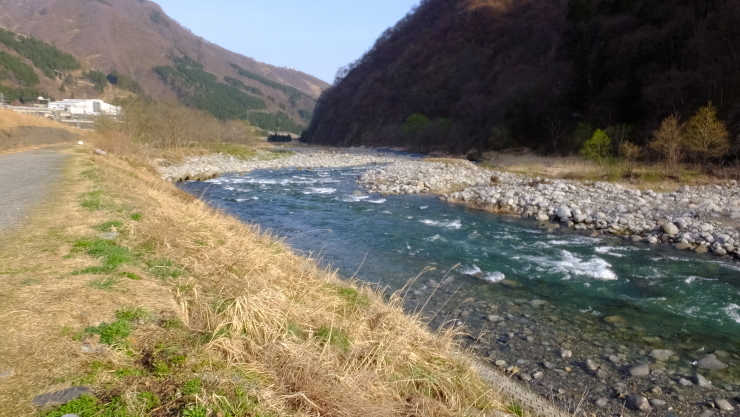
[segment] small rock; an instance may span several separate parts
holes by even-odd
[[[718,398],[714,400],[714,403],[716,407],[723,411],[734,411],[735,409],[727,400],[719,398]]]
[[[651,406],[656,407],[661,407],[666,405],[667,404],[666,401],[658,399],[651,399],[649,402]]]
[[[698,360],[696,364],[697,367],[702,369],[715,370],[723,369],[728,366],[722,362],[714,355],[709,355],[705,357]]]
[[[90,392],[89,387],[77,386],[62,390],[37,396],[32,401],[33,405],[40,407],[55,406],[63,405],[80,397]]]
[[[693,386],[694,384],[694,383],[684,378],[680,378],[678,382],[681,386]]]
[[[650,352],[650,356],[657,360],[662,362],[667,361],[675,354],[673,351],[665,349],[655,349]]]
[[[572,351],[568,350],[562,350],[560,353],[561,358],[571,358],[572,356]]]
[[[671,235],[676,235],[680,232],[679,231],[678,227],[671,223],[664,223],[661,228],[664,233]]]
[[[699,374],[695,374],[692,379],[695,384],[701,387],[705,387],[711,385],[711,382],[707,380],[706,379],[705,377]]]
[[[632,376],[642,377],[643,376],[648,376],[650,373],[650,369],[649,364],[640,364],[629,368],[628,373]]]
[[[686,242],[681,242],[674,245],[675,248],[681,250],[686,250],[691,248],[691,244],[690,244]]]
[[[601,399],[597,399],[594,404],[598,407],[603,408],[607,406],[609,402],[610,401],[606,398],[599,398]]]
[[[538,371],[534,373],[533,372],[532,376],[535,380],[539,380],[543,378],[544,377],[544,373],[542,371]]]
[[[503,367],[506,366],[506,361],[502,360],[497,360],[496,362],[495,360],[495,365],[499,367]]]
[[[627,406],[634,410],[647,410],[651,407],[649,401],[645,397],[637,395],[632,395],[627,397]]]
[[[99,149],[95,149],[94,152],[94,154],[102,156],[106,156],[107,154],[108,153],[104,151]]]
[[[707,410],[698,416],[701,417],[711,417],[715,416],[715,414],[714,412],[710,410]]]
[[[353,196],[362,196],[365,195],[361,192],[363,191],[358,190],[354,190],[352,193]]]
[[[529,304],[536,308],[541,307],[547,304],[548,304],[548,302],[544,300],[531,300]]]
[[[584,368],[589,371],[595,371],[598,369],[598,365],[596,363],[589,359],[587,359],[584,364]]]
[[[611,324],[617,326],[623,326],[627,324],[626,320],[623,318],[619,316],[609,316],[604,318],[604,321],[609,324]]]

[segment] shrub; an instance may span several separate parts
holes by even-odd
[[[581,151],[581,155],[585,158],[593,160],[601,164],[610,156],[611,150],[611,140],[605,131],[598,128],[593,134],[591,138],[585,142]]]
[[[423,115],[418,113],[415,113],[407,118],[401,129],[404,134],[411,136],[416,135],[426,128],[429,123],[431,122],[430,119]]]

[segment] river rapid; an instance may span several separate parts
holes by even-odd
[[[288,245],[338,269],[343,277],[354,277],[396,292],[411,282],[404,294],[407,311],[422,313],[432,327],[457,326],[467,334],[464,341],[473,352],[489,359],[505,372],[510,372],[537,391],[567,405],[575,403],[586,390],[588,403],[600,402],[598,407],[606,413],[621,408],[620,399],[638,393],[657,400],[655,407],[678,413],[700,413],[708,398],[733,398],[740,389],[740,263],[685,251],[561,229],[554,225],[476,210],[444,202],[430,195],[369,195],[356,181],[369,167],[340,168],[259,170],[240,175],[230,174],[205,182],[182,183],[181,188],[228,212],[284,238]],[[724,368],[714,370],[697,368],[696,363],[712,352]],[[651,363],[649,375],[630,375],[632,366]],[[657,349],[673,351],[670,357],[659,361],[650,353]],[[714,383],[704,388],[695,384],[698,373]]]

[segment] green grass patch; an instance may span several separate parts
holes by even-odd
[[[96,211],[102,209],[102,191],[92,191],[81,195],[80,202],[81,206],[90,210]]]
[[[190,405],[183,409],[181,413],[182,417],[208,417],[208,410],[206,406],[200,405]]]
[[[157,278],[161,279],[180,278],[183,274],[183,268],[167,258],[154,258],[146,261],[147,266],[150,273]]]
[[[194,395],[202,393],[203,389],[202,388],[202,381],[199,377],[188,381],[183,384],[180,388],[181,393],[186,396],[190,395]]]
[[[140,307],[135,309],[121,309],[116,312],[116,320],[110,323],[103,323],[98,326],[85,329],[84,334],[95,335],[100,335],[100,343],[107,344],[113,346],[128,346],[126,339],[130,336],[134,328],[134,324],[149,317],[149,313]]]
[[[101,259],[103,264],[99,273],[109,273],[124,264],[132,263],[137,259],[136,255],[126,248],[119,246],[111,240],[96,239],[94,240],[82,240],[75,243],[73,247],[73,252],[83,252],[91,256]],[[85,272],[88,273],[95,273],[93,272]]]
[[[348,352],[351,347],[351,342],[348,333],[343,330],[325,325],[316,330],[315,335],[323,343],[333,345],[337,347],[344,352]]]
[[[370,305],[370,301],[369,297],[361,293],[357,290],[353,288],[349,287],[340,286],[336,285],[334,288],[337,294],[341,297],[347,301],[348,305],[355,307],[366,307]]]
[[[143,215],[144,214],[136,212],[138,213],[134,213],[130,215],[131,220],[137,221],[138,222],[142,220],[143,219]]]
[[[220,153],[233,156],[240,159],[250,159],[254,158],[258,153],[252,148],[242,145],[227,143],[214,143],[207,146],[209,150],[215,153]]]
[[[94,229],[99,231],[102,232],[109,232],[113,230],[115,228],[116,230],[121,228],[123,227],[123,223],[119,221],[109,221],[93,227]]]

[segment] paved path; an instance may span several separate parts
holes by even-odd
[[[30,208],[46,199],[53,183],[61,173],[61,169],[64,161],[68,156],[60,153],[55,148],[46,148],[26,152],[6,155],[0,155],[0,234],[12,228],[20,225],[28,216]]]

